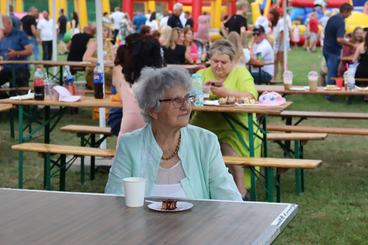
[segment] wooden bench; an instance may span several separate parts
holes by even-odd
[[[281,147],[284,153],[284,157],[289,157],[293,154],[295,158],[302,159],[304,154],[304,147],[303,145],[307,142],[313,140],[323,140],[327,138],[328,134],[326,133],[284,133],[286,132],[278,133],[272,133],[272,132],[267,134],[267,139],[276,143]],[[291,149],[291,146],[290,141],[294,141],[294,150]]]
[[[99,147],[102,142],[108,137],[112,136],[111,129],[110,127],[88,126],[90,125],[66,125],[68,126],[61,127],[60,130],[65,132],[74,133],[79,137],[80,137],[80,146]],[[90,170],[90,180],[93,180],[95,175],[95,157],[91,155]],[[96,141],[96,135],[104,135],[100,139]],[[81,163],[85,164],[84,163],[84,157],[81,157]]]
[[[322,161],[320,160],[293,159],[273,158],[252,158],[246,157],[228,156],[224,156],[224,160],[225,164],[232,165],[241,165],[247,167],[264,167],[266,175],[266,194],[268,202],[273,200],[274,179],[273,168],[280,169],[288,169],[292,168],[300,170],[307,169],[316,169],[321,165]],[[304,178],[300,171],[296,171],[295,177],[296,179],[296,189],[299,190],[304,189]],[[276,188],[276,193],[277,201],[280,202],[281,184],[280,172],[276,171],[276,179],[277,183]]]
[[[367,136],[368,134],[368,128],[351,128],[331,127],[309,126],[304,126],[284,125],[271,124],[267,125],[267,130],[270,131],[294,132],[298,132],[317,133],[324,133],[338,135],[348,135]]]
[[[115,154],[115,150],[111,149],[102,149],[96,148],[75,146],[59,145],[52,144],[34,143],[24,143],[20,144],[14,145],[12,147],[13,150],[24,152],[34,152],[42,154],[44,159],[45,172],[44,177],[44,188],[50,191],[51,187],[51,162],[55,166],[57,166],[59,171],[59,178],[60,180],[59,185],[59,189],[64,192],[65,188],[65,174],[67,170],[73,163],[77,157],[86,156],[101,157],[105,157],[112,158]],[[23,181],[23,166],[19,163],[18,170],[18,174],[19,182],[22,183]],[[84,164],[81,163],[81,183],[85,182],[84,181]],[[61,155],[57,160],[51,160],[51,155],[54,154]],[[66,155],[76,156],[75,157],[67,161],[66,160]]]
[[[0,104],[0,112],[8,111],[9,110],[13,108],[14,107],[10,104]]]

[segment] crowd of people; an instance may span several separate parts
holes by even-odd
[[[117,150],[106,187],[106,192],[119,194],[123,193],[122,178],[132,176],[141,176],[147,179],[148,187],[145,193],[149,195],[240,200],[248,199],[249,177],[244,177],[242,167],[230,167],[231,178],[226,169],[221,155],[234,156],[250,156],[243,143],[248,137],[246,117],[241,113],[235,113],[232,117],[236,124],[230,125],[220,113],[195,112],[190,119],[192,98],[190,76],[180,69],[162,68],[168,64],[186,64],[201,63],[209,67],[196,72],[203,78],[203,84],[210,89],[210,97],[217,98],[231,96],[258,99],[255,84],[267,84],[283,79],[284,52],[288,52],[292,30],[290,17],[278,8],[270,9],[268,17],[261,15],[252,27],[248,23],[247,14],[249,10],[248,2],[240,0],[236,4],[236,14],[223,17],[221,31],[223,38],[212,43],[210,39],[210,16],[205,12],[195,21],[189,12],[183,13],[183,4],[175,3],[172,13],[165,11],[160,19],[157,12],[150,12],[147,16],[137,11],[132,19],[117,6],[111,15],[103,13],[103,43],[106,84],[115,87],[124,104],[116,132],[119,136]],[[345,20],[351,13],[353,7],[349,4],[342,4],[339,13],[328,18],[318,20],[319,7],[309,15],[305,49],[315,52],[319,38],[319,21],[324,23],[323,40],[323,54],[327,69],[327,84],[334,84],[334,77],[341,76],[347,63],[342,63],[338,69],[341,58],[341,48],[343,56],[351,56],[353,60],[341,62],[359,62],[356,73],[357,77],[367,77],[368,49],[368,36],[362,28],[356,28],[349,37],[345,32]],[[0,18],[0,55],[7,60],[25,60],[33,54],[35,60],[39,59],[38,45],[42,42],[43,60],[52,59],[52,22],[46,10],[42,12],[43,19],[38,20],[38,9],[32,8],[20,21],[11,15]],[[94,37],[96,27],[91,23],[80,32],[78,15],[74,12],[70,27],[73,35],[66,41],[68,19],[61,8],[58,20],[58,36],[68,51],[67,61],[86,61],[97,64],[97,43]],[[16,86],[27,85],[30,76],[28,65],[17,65]],[[0,85],[11,79],[11,68],[6,64],[0,72]],[[93,69],[86,69],[87,86],[92,87]],[[255,139],[255,155],[260,156],[260,136]],[[194,23],[198,29],[194,33]]]

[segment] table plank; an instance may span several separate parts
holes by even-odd
[[[3,244],[60,244],[253,244],[266,244],[271,243],[295,215],[297,210],[297,205],[292,204],[240,202],[202,201],[190,201],[195,205],[190,211],[174,213],[162,213],[149,210],[146,206],[141,208],[125,208],[123,197],[93,194],[7,190],[3,188],[0,192],[1,199],[5,200],[0,207],[0,220],[1,240]]]
[[[55,106],[76,107],[80,108],[83,107],[98,107],[113,108],[117,108],[122,107],[122,106],[121,102],[117,101],[111,101],[111,97],[106,95],[104,99],[95,99],[94,97],[90,96],[82,96],[80,101],[74,102],[59,102],[61,101],[47,99],[43,100],[20,100],[2,99],[1,98],[0,103],[6,104],[21,105],[34,105]]]
[[[348,91],[344,89],[338,90],[327,90],[323,88],[325,87],[319,87],[318,86],[317,91],[311,91],[307,89],[302,89],[306,86],[292,86],[293,89],[289,90],[285,90],[283,85],[256,85],[256,88],[259,93],[265,92],[266,91],[270,92],[272,91],[277,92],[281,94],[296,94],[325,95],[330,95],[351,96],[357,96],[368,95],[368,90],[363,90],[355,89],[351,91]]]

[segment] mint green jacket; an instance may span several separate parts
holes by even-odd
[[[189,125],[181,129],[181,143],[178,155],[181,160],[184,171],[186,177],[180,181],[181,185],[188,199],[206,199],[235,200],[242,201],[241,196],[235,184],[224,163],[217,137],[209,131],[192,125]],[[142,177],[146,179],[146,184],[145,195],[150,196],[159,170],[160,162],[163,153],[160,147],[154,138],[150,124],[146,124],[144,128],[125,134],[120,138],[118,143],[117,152],[110,170],[108,181],[105,188],[105,193],[116,194],[124,194],[123,183],[123,179],[127,177]]]

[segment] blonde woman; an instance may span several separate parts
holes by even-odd
[[[112,32],[110,28],[104,25],[103,30],[103,45],[105,72],[105,84],[109,86],[111,85],[112,75],[112,69],[116,51],[111,41],[112,39]],[[87,48],[83,56],[83,61],[87,62],[91,62],[93,64],[97,64],[97,41],[94,37],[88,41]],[[89,88],[93,88],[93,67],[87,67],[86,71],[86,75],[87,85]]]
[[[167,46],[163,46],[164,55],[164,59],[166,64],[178,64],[193,63],[192,56],[191,58],[190,52],[190,48],[189,48],[184,45],[184,39],[180,40],[180,35],[184,36],[184,34],[182,34],[182,30],[178,29],[179,28],[174,28],[171,33],[170,40]]]
[[[161,34],[159,40],[160,45],[164,47],[168,47],[169,45],[170,40],[172,31],[172,28],[169,26],[163,26],[165,27],[161,28],[160,32]]]
[[[236,54],[234,58],[234,64],[240,65],[243,66],[247,64],[246,59],[243,47],[241,41],[240,35],[236,32],[232,31],[227,37],[227,39],[234,47],[236,51]],[[248,60],[249,62],[249,59]]]

